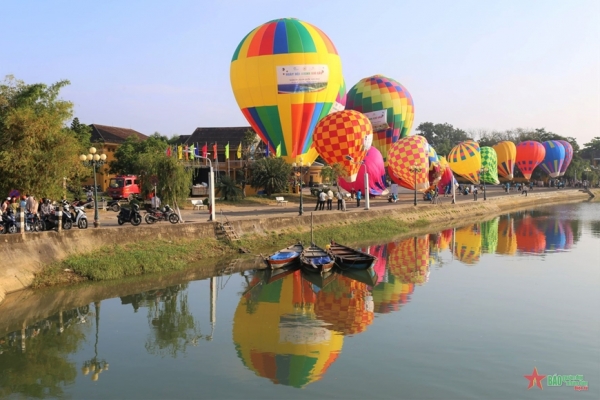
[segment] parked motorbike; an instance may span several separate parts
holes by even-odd
[[[2,226],[0,229],[0,233],[4,234],[5,233],[16,233],[18,229],[17,226],[15,217],[11,210],[9,210],[3,214],[2,215]]]
[[[139,204],[132,204],[130,209],[126,208],[121,208],[118,217],[118,224],[122,226],[125,222],[129,222],[135,226],[141,224],[142,220],[141,215],[139,211]]]
[[[6,213],[2,215],[2,228],[0,228],[0,233],[15,233],[21,230],[21,224],[17,215],[10,209]],[[38,217],[37,214],[25,213],[25,228],[24,226],[25,232],[38,232],[44,229],[41,221]]]
[[[160,209],[150,209],[145,215],[144,219],[148,224],[152,224],[158,221],[168,221],[174,224],[179,223],[179,216],[171,209],[169,205],[166,205]]]
[[[72,220],[73,220],[75,225],[80,229],[87,229],[88,225],[87,215],[86,214],[83,206],[73,206],[74,214],[74,216],[72,216]]]
[[[119,202],[119,200],[109,200],[107,204],[107,209],[112,210],[110,211],[118,212],[121,210],[121,206]]]
[[[69,206],[67,202],[63,200],[61,204],[62,204],[63,208],[62,218],[62,229],[68,230],[72,228],[73,224],[73,217],[69,210]],[[58,229],[58,216],[56,212],[55,212],[42,218],[42,222],[43,230],[47,230]]]

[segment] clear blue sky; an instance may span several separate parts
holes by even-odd
[[[3,1],[0,29],[0,79],[9,74],[28,83],[51,83],[67,78],[72,82],[61,97],[75,103],[75,115],[84,123],[94,123],[131,128],[147,134],[157,131],[164,135],[191,134],[196,127],[248,125],[234,100],[229,80],[229,64],[236,46],[249,31],[270,19],[295,17],[317,26],[332,39],[341,57],[345,79],[349,88],[364,77],[379,73],[395,79],[408,88],[415,102],[415,128],[420,122],[448,123],[465,130],[502,130],[514,128],[542,128],[562,135],[576,137],[581,145],[600,134],[600,0],[507,0],[407,1],[401,0],[337,1],[328,0],[272,1],[105,0],[101,1]]]

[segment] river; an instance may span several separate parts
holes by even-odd
[[[149,399],[293,399],[297,398],[392,399],[555,399],[600,397],[600,203],[580,203],[521,211],[482,222],[389,243],[376,244],[362,248],[379,258],[371,273],[358,276],[335,275],[324,281],[310,279],[298,270],[272,276],[264,271],[246,271],[92,302],[37,321],[10,321],[23,328],[0,334],[0,398]]]

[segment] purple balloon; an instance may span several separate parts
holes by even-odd
[[[381,195],[386,188],[385,183],[385,168],[383,158],[379,150],[372,146],[368,151],[360,168],[355,182],[348,182],[342,178],[338,178],[338,186],[349,192],[353,189],[356,191],[360,190],[364,192],[364,182],[365,164],[369,175],[369,190],[371,195]]]
[[[564,160],[560,169],[560,173],[559,176],[563,176],[572,160],[573,156],[573,150],[572,146],[569,142],[562,140],[558,140],[558,142],[562,144],[565,150],[565,155]]]

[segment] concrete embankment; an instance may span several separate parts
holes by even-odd
[[[214,223],[204,222],[173,225],[162,224],[136,227],[126,226],[110,229],[94,229],[80,230],[76,229],[60,232],[44,232],[36,234],[13,234],[0,237],[0,302],[4,299],[5,295],[29,287],[36,273],[50,263],[62,260],[71,255],[88,253],[102,247],[147,240],[164,239],[176,241],[182,239],[204,237],[215,237]],[[426,205],[413,206],[392,204],[365,212],[361,209],[352,209],[348,212],[322,213],[314,213],[314,225],[317,230],[321,226],[342,224],[349,220],[354,222],[382,218],[390,218],[410,224],[418,220],[426,220],[431,223],[453,225],[466,219],[478,218],[482,219],[514,210],[560,203],[587,201],[591,194],[575,190],[531,193],[527,196],[515,196],[497,197],[477,202],[467,201],[456,204]],[[301,217],[282,214],[271,214],[264,216],[258,210],[256,218],[231,220],[236,232],[242,235],[255,234],[260,235],[273,232],[310,230],[310,212]],[[593,189],[592,193],[599,199],[600,189]]]

